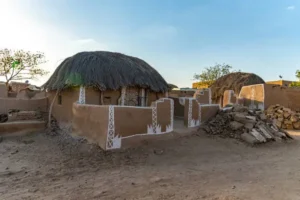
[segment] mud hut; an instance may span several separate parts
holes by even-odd
[[[152,67],[144,61],[138,58],[118,53],[103,51],[96,51],[92,52],[82,52],[67,58],[59,65],[53,74],[43,86],[47,90],[53,116],[60,122],[69,122],[72,118],[72,103],[77,102],[86,104],[103,105],[141,106],[150,106],[153,101],[165,96],[168,91],[169,87],[167,83],[161,75]]]
[[[235,95],[238,96],[239,93],[242,87],[244,86],[256,84],[261,84],[265,83],[263,79],[257,75],[252,73],[236,72],[235,73],[231,73],[227,75],[223,76],[215,81],[210,87],[211,88],[212,98],[213,103],[218,103],[222,105],[224,92],[227,90],[233,90]]]

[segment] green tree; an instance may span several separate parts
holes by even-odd
[[[194,74],[194,80],[198,80],[198,81],[206,84],[210,86],[212,84],[219,78],[232,72],[232,66],[231,66],[227,64],[216,64],[216,65],[205,68],[202,72],[203,73],[198,74]]]
[[[293,82],[288,86],[293,87],[300,87],[300,70],[297,70],[295,74],[295,75],[298,80],[299,81]]]
[[[0,50],[0,76],[4,77],[8,86],[9,81],[16,80],[23,80],[34,79],[38,77],[36,76],[41,76],[46,74],[48,73],[47,71],[40,68],[39,65],[46,62],[44,54],[39,52],[37,53],[32,53],[28,51],[20,50],[14,51],[7,49],[4,49]]]

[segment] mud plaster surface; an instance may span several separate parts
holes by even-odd
[[[299,199],[300,193],[299,185],[300,181],[300,145],[299,141],[300,136],[296,136],[297,140],[286,144],[278,143],[270,144],[253,148],[236,141],[218,138],[210,138],[204,134],[195,135],[191,134],[184,136],[170,134],[166,139],[151,141],[144,141],[142,146],[121,151],[105,153],[97,147],[80,140],[73,139],[66,135],[51,136],[41,133],[29,136],[4,138],[0,145],[0,194],[2,200],[29,199],[82,199],[153,200],[181,200],[185,199],[192,200],[196,199],[215,200],[239,200],[243,199],[264,200],[270,199],[281,200],[294,200]]]

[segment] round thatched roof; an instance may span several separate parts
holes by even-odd
[[[85,86],[96,87],[103,91],[108,89],[115,90],[119,89],[124,86],[137,86],[143,88],[148,88],[153,91],[158,92],[168,92],[168,84],[160,74],[146,62],[138,58],[129,56],[119,53],[103,51],[96,51],[94,52],[84,52],[78,53],[73,56],[66,58],[58,67],[48,81],[44,84],[44,88],[50,90],[63,89],[72,86]]]
[[[263,79],[255,74],[251,73],[235,72],[236,73],[231,73],[222,77],[218,79],[210,86],[212,94],[212,100],[216,100],[223,96],[225,90],[234,90],[237,95],[240,91],[243,86],[251,85],[256,84],[260,84],[265,83]]]

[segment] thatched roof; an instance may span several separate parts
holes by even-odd
[[[77,86],[96,87],[103,91],[108,89],[113,90],[117,90],[124,86],[135,86],[143,88],[148,88],[153,91],[158,92],[168,92],[168,84],[160,74],[146,62],[138,58],[129,56],[119,53],[103,51],[96,51],[94,52],[84,52],[78,53],[73,56],[67,58],[60,64],[47,82],[42,86],[46,89],[52,90],[61,89],[73,86]]]
[[[169,83],[168,84],[169,90],[171,90],[175,88],[177,88],[179,87],[173,84]]]
[[[251,73],[235,72],[236,73],[231,73],[227,75],[223,76],[215,81],[210,87],[212,92],[212,99],[215,100],[223,96],[225,90],[234,90],[237,95],[240,91],[243,86],[251,85],[256,84],[260,84],[265,83],[263,79],[255,74]]]

